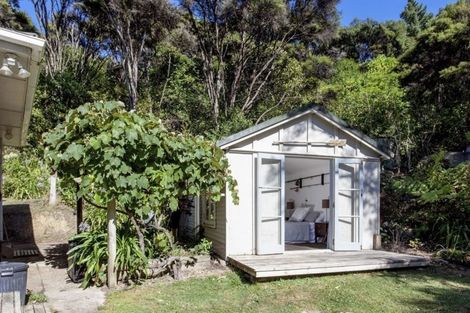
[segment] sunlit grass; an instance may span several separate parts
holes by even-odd
[[[151,285],[137,287],[130,290],[112,293],[101,312],[277,312],[418,312],[465,312],[470,309],[470,276],[461,277],[454,272],[448,272],[434,268],[324,276],[273,281],[253,284],[246,281],[235,273],[229,273],[224,276],[193,279],[172,283],[157,282]]]

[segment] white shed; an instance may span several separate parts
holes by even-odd
[[[389,154],[381,149],[376,142],[318,106],[312,106],[277,117],[223,139],[217,143],[226,153],[233,176],[238,181],[239,204],[234,204],[229,191],[220,203],[207,203],[204,198],[196,202],[194,213],[195,218],[190,219],[194,227],[203,227],[205,237],[212,241],[215,252],[222,257],[242,255],[282,254],[286,251],[295,250],[326,249],[338,251],[352,251],[372,249],[379,233],[380,200],[379,202],[381,159],[389,159]]]

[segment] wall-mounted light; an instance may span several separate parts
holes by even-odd
[[[18,66],[19,70],[17,76],[23,79],[29,78],[28,77],[31,75],[30,72],[25,69],[19,64]]]
[[[17,56],[15,54],[7,53],[4,57],[2,64],[2,66],[0,69],[0,75],[7,76],[14,76],[17,71],[16,76],[22,79],[26,79],[27,78],[31,75],[30,72],[25,69],[21,63],[17,60]]]
[[[8,65],[8,64],[5,58],[3,61],[2,67],[0,69],[0,75],[7,76],[12,76],[13,74],[13,72]]]

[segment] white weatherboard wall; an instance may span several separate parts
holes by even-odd
[[[238,184],[239,205],[233,203],[230,192],[227,190],[226,204],[227,208],[227,255],[232,255],[255,254],[255,222],[254,199],[255,180],[254,175],[254,161],[253,154],[233,153],[231,152],[226,155],[229,161],[232,175],[236,180]]]
[[[333,156],[346,157],[369,158],[378,158],[379,154],[363,143],[317,115],[312,113],[307,115],[301,116],[283,124],[235,144],[230,150],[261,152],[273,152],[275,153],[284,152],[288,154],[311,155],[329,157]],[[325,144],[326,142],[335,139],[346,139],[346,146],[342,147],[332,147]],[[318,145],[298,145],[276,144],[283,141],[312,142],[318,142]]]
[[[205,225],[203,220],[201,220],[202,227],[204,228],[204,236],[212,242],[212,246],[216,254],[223,258],[227,257],[226,248],[227,243],[226,238],[226,221],[225,198],[222,198],[216,205],[216,223],[215,227],[212,227]],[[203,198],[201,198],[200,203],[200,211],[201,215],[206,205],[206,200]]]

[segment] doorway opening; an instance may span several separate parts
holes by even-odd
[[[284,235],[285,251],[305,251],[323,249],[327,249],[329,240],[328,236],[330,221],[331,220],[330,213],[330,160],[326,159],[320,159],[296,157],[286,157],[285,162],[285,197],[286,201],[285,210],[285,220]]]
[[[337,251],[358,251],[362,249],[362,203],[363,167],[362,161],[358,159],[336,158],[332,160],[296,157],[282,155],[258,154],[256,176],[256,254],[281,254],[287,251],[329,249]]]

